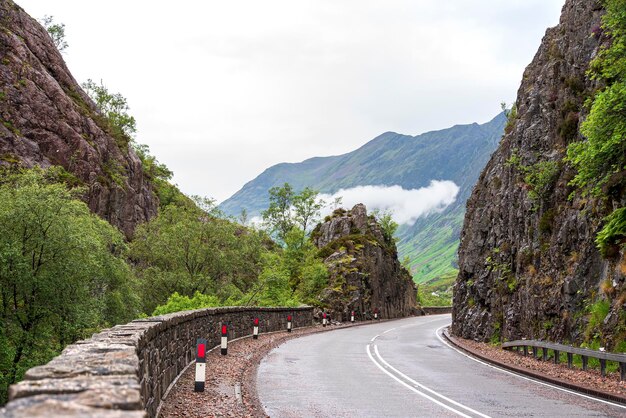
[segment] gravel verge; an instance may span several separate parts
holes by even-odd
[[[619,381],[619,372],[607,373],[606,377],[602,377],[599,370],[592,369],[585,371],[575,368],[569,369],[566,363],[555,364],[550,360],[546,362],[535,358],[531,355],[525,356],[516,352],[505,350],[497,346],[451,336],[446,332],[445,337],[456,346],[476,357],[519,373],[540,379],[561,386],[584,393],[621,403],[626,404],[626,381]]]
[[[194,392],[195,367],[193,363],[178,379],[163,402],[159,418],[174,417],[267,417],[258,398],[256,387],[256,373],[261,360],[273,349],[290,339],[319,332],[323,332],[347,327],[371,324],[372,320],[355,324],[335,324],[327,327],[317,326],[295,329],[291,333],[283,332],[260,334],[257,340],[248,337],[229,342],[227,356],[221,356],[219,347],[207,353],[205,392]],[[236,386],[240,387],[241,396],[239,400],[235,392]]]

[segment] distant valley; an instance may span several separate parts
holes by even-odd
[[[456,257],[466,202],[477,179],[492,153],[496,149],[503,132],[507,117],[502,113],[486,124],[457,125],[447,129],[411,136],[390,132],[380,135],[356,150],[339,156],[317,157],[298,163],[282,163],[269,168],[220,205],[225,214],[238,217],[245,208],[249,217],[259,216],[268,204],[268,189],[288,182],[298,191],[308,186],[328,195],[336,194],[340,189],[349,189],[360,186],[400,186],[406,190],[426,188],[434,181],[454,182],[459,189],[455,200],[441,211],[430,213],[419,218],[412,225],[404,224],[398,230],[399,259],[409,258],[409,264],[416,283],[440,282],[442,278],[446,280],[442,287],[451,286],[457,268]]]

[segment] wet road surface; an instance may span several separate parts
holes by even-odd
[[[258,371],[257,389],[264,408],[271,417],[438,417],[455,416],[480,417],[626,417],[626,407],[588,398],[550,387],[477,362],[449,347],[441,339],[435,332],[450,323],[449,314],[404,319],[316,334],[292,340],[272,351],[262,362]]]

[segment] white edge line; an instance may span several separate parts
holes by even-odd
[[[414,380],[389,364],[380,354],[377,346],[374,346],[374,350],[376,355],[381,362],[389,368],[397,373],[405,379],[414,384],[438,397],[470,412],[478,415],[484,418],[490,418],[489,416],[479,412],[469,407],[451,399],[433,390]]]
[[[448,326],[449,324],[438,328],[435,332],[438,339],[447,346],[464,356],[474,361],[489,367],[519,378],[526,380],[555,389],[581,397],[624,409],[626,409],[626,406],[612,402],[571,390],[522,375],[488,363],[474,357],[463,352],[450,344],[441,337],[439,331]]]
[[[396,329],[397,328],[392,328],[390,329],[389,329],[383,332],[382,334],[385,334]]]
[[[376,335],[369,341],[371,342],[375,342],[373,341],[381,335],[379,334],[377,335]]]
[[[463,413],[443,403],[420,391],[409,385],[405,382],[401,380],[388,371],[375,360],[371,353],[369,343],[366,347],[366,351],[370,359],[379,369],[398,382],[410,390],[423,397],[453,412],[462,417],[471,418],[470,416]]]

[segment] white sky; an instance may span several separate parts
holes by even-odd
[[[167,1],[159,0],[15,0],[34,18],[50,15],[66,25],[66,60],[77,81],[102,80],[110,91],[124,94],[138,123],[138,141],[149,145],[154,155],[176,173],[174,180],[184,192],[224,200],[266,168],[280,162],[294,162],[313,157],[347,153],[387,130],[412,135],[461,123],[486,122],[500,111],[500,101],[513,102],[524,69],[534,56],[546,28],[556,25],[564,0],[271,0],[220,1],[208,0]]]

